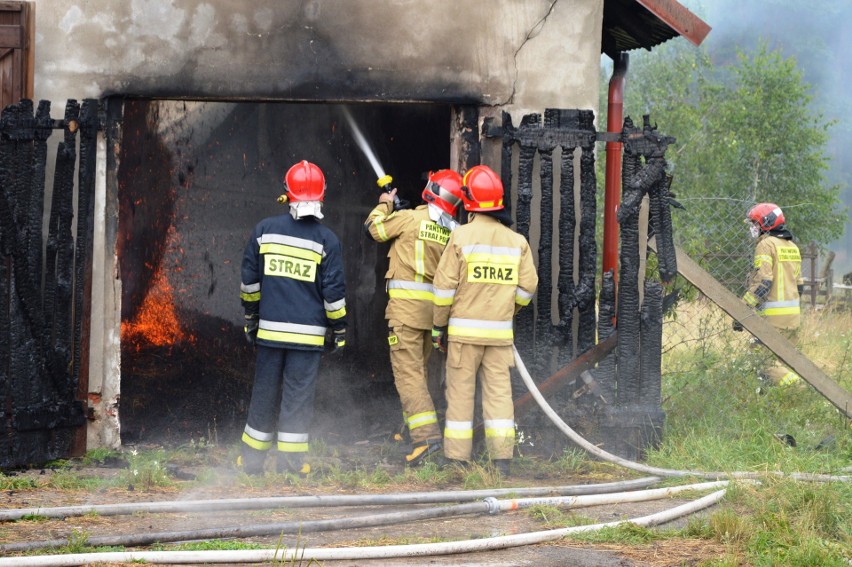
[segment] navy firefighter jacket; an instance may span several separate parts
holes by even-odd
[[[346,326],[345,285],[340,241],[331,230],[312,217],[294,220],[289,213],[267,218],[258,223],[246,246],[241,269],[241,299],[246,315],[260,314],[257,344],[270,347],[316,350],[322,350],[327,327],[338,329]]]

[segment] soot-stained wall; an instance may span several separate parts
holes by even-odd
[[[603,0],[535,1],[497,0],[307,0],[299,3],[268,0],[237,4],[231,0],[94,0],[80,1],[36,0],[35,97],[56,100],[122,94],[165,97],[314,100],[430,100],[505,105],[507,110],[539,110],[543,108],[596,108]]]

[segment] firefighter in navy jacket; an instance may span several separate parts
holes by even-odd
[[[308,450],[308,430],[313,415],[316,379],[321,356],[327,341],[338,352],[345,344],[346,313],[344,276],[340,241],[332,231],[319,222],[326,184],[322,171],[314,164],[303,160],[290,168],[285,177],[286,201],[289,205],[289,213],[267,218],[257,224],[245,249],[241,271],[241,299],[245,312],[245,332],[247,340],[256,346],[256,371],[247,421],[242,438],[240,463],[247,474],[262,474],[266,455],[277,440],[277,471],[307,474],[311,469],[303,459]]]

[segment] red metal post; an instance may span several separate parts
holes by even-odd
[[[620,201],[621,188],[622,154],[623,143],[619,142],[606,142],[606,160],[602,268],[602,273],[613,272],[613,282],[617,285],[618,252],[619,230],[616,214],[617,207]],[[623,99],[625,79],[627,71],[629,58],[628,54],[622,52],[615,58],[612,76],[609,85],[607,118],[607,133],[621,133],[623,125]]]

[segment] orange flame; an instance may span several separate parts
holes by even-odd
[[[173,291],[171,286],[160,268],[152,278],[151,286],[134,320],[130,322],[121,322],[121,333],[122,341],[134,345],[138,352],[144,345],[165,346],[171,346],[184,341],[195,343],[195,337],[184,332],[177,317],[173,300]]]

